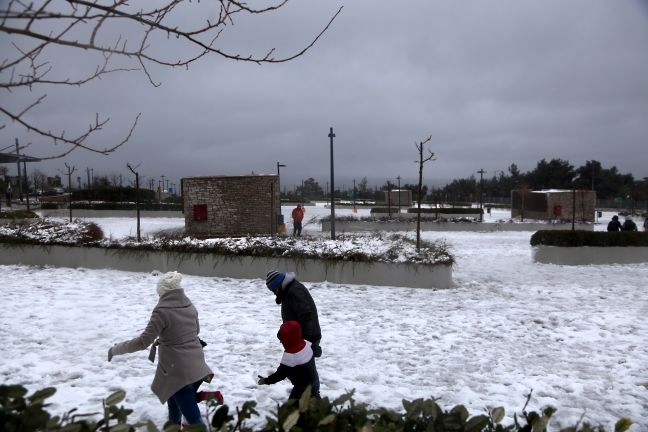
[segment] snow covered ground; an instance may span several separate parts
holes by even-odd
[[[307,284],[319,308],[324,356],[317,362],[324,396],[334,397],[355,387],[357,400],[399,409],[401,399],[436,396],[447,409],[462,402],[475,415],[487,407],[505,406],[509,415],[523,406],[526,394],[533,388],[532,410],[549,404],[559,408],[555,417],[560,424],[575,423],[585,411],[585,420],[613,429],[614,420],[627,415],[635,421],[634,431],[648,430],[648,264],[599,266],[557,266],[532,263],[529,232],[472,233],[466,232],[425,232],[424,239],[447,239],[457,260],[454,270],[455,287],[447,291],[323,283]],[[95,270],[0,266],[2,309],[0,316],[0,383],[21,383],[32,389],[53,385],[59,389],[52,408],[62,410],[77,406],[83,411],[97,412],[101,399],[119,387],[127,391],[126,405],[136,410],[133,419],[150,418],[161,426],[167,413],[149,389],[154,371],[145,351],[115,358],[110,364],[105,357],[111,344],[136,336],[143,328],[156,301],[156,274]],[[277,365],[282,351],[275,335],[281,320],[278,307],[260,279],[242,280],[185,276],[183,285],[200,312],[202,338],[207,341],[206,356],[217,377],[207,388],[220,388],[231,406],[252,399],[258,401],[262,417],[288,396],[289,382],[260,387],[255,384],[256,375],[271,372]],[[134,220],[96,219],[107,235],[117,238],[134,234]],[[143,233],[182,227],[183,219],[143,219]],[[317,219],[330,211],[321,207],[307,207],[305,233],[320,233]],[[506,218],[509,212],[494,210],[490,218]],[[338,214],[351,214],[351,210],[339,209]],[[603,225],[612,214],[604,214]]]

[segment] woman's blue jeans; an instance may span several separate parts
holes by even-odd
[[[183,415],[189,424],[203,424],[196,397],[197,384],[188,384],[172,395],[167,402],[169,414],[169,421],[176,424],[180,424]],[[201,384],[198,381],[198,386]]]

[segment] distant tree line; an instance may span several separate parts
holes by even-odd
[[[600,162],[595,160],[588,161],[582,166],[576,168],[567,161],[560,159],[552,159],[548,161],[543,159],[537,163],[536,168],[524,173],[520,172],[516,164],[511,164],[508,169],[508,173],[497,171],[483,177],[483,191],[485,200],[493,197],[498,198],[510,198],[510,192],[514,189],[542,190],[551,189],[582,189],[595,190],[599,199],[623,199],[644,200],[648,198],[648,177],[641,180],[635,180],[632,174],[621,173],[614,165],[610,168],[603,168]],[[473,175],[467,178],[457,179],[432,193],[441,197],[445,200],[470,201],[475,201],[479,199],[480,179]]]
[[[542,190],[547,189],[592,189],[596,191],[598,199],[632,199],[636,201],[648,199],[648,177],[636,181],[632,174],[621,173],[616,166],[604,168],[599,161],[592,160],[577,168],[564,159],[541,159],[535,168],[527,172],[521,172],[515,163],[509,166],[507,172],[497,171],[485,174],[483,178],[484,201],[509,201],[512,189]],[[424,185],[422,189],[422,201],[433,202],[475,202],[479,200],[480,178],[475,175],[469,177],[456,179],[440,188],[435,188]],[[387,180],[380,186],[369,186],[366,176],[353,185],[335,189],[334,198],[344,200],[365,200],[384,201],[384,191],[398,189],[398,184],[391,180]],[[308,178],[291,191],[284,190],[281,195],[283,200],[304,201],[330,199],[330,192],[324,188],[313,178]],[[404,190],[411,190],[413,199],[418,200],[418,184],[403,183],[399,187]]]

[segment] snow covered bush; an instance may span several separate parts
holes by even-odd
[[[93,243],[102,240],[104,236],[101,228],[94,223],[76,221],[71,223],[61,223],[46,219],[27,224],[14,223],[0,227],[0,242],[9,243],[19,243],[53,245],[72,245]]]
[[[0,242],[18,244],[22,243],[50,245],[81,245],[123,250],[127,253],[140,250],[144,251],[155,250],[173,252],[211,253],[228,256],[243,256],[326,260],[333,261],[426,264],[452,265],[455,259],[443,241],[424,242],[418,251],[415,242],[406,236],[376,233],[341,235],[335,240],[319,237],[228,237],[208,239],[200,239],[185,237],[181,234],[143,239],[139,242],[132,238],[118,241],[103,238],[101,230],[96,224],[78,221],[71,223],[62,223],[46,219],[35,223],[23,225],[13,224],[0,227]]]

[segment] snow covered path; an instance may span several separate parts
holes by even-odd
[[[575,423],[585,408],[587,421],[604,424],[609,431],[618,417],[630,416],[636,424],[632,430],[648,430],[648,265],[582,266],[573,267],[535,264],[530,259],[529,233],[425,233],[424,238],[446,238],[458,258],[454,273],[456,288],[442,291],[321,283],[308,285],[318,306],[323,332],[323,356],[318,362],[323,395],[333,397],[355,387],[357,400],[399,409],[401,398],[440,397],[444,408],[463,402],[474,415],[486,407],[505,406],[509,415],[522,408],[527,392],[533,388],[532,409],[551,404],[559,409],[556,417],[560,423]],[[84,411],[98,411],[101,399],[116,388],[127,390],[127,405],[135,409],[136,418],[151,418],[161,426],[167,413],[149,389],[154,369],[145,351],[106,361],[106,352],[113,343],[136,336],[143,328],[157,299],[154,288],[157,275],[112,271],[0,266],[2,306],[0,321],[0,383],[22,383],[33,389],[54,384],[59,390],[53,401],[62,409],[78,406]],[[256,374],[274,371],[282,351],[275,335],[280,322],[279,311],[261,279],[239,280],[184,276],[184,287],[200,312],[202,337],[209,343],[205,354],[217,377],[211,386],[221,388],[230,406],[257,399],[262,415],[288,396],[289,382],[260,387],[255,384]]]

